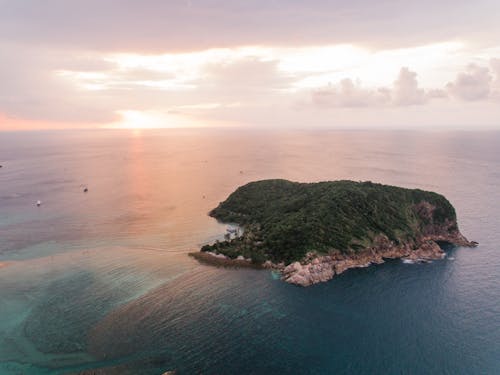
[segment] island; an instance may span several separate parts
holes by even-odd
[[[466,239],[459,231],[455,209],[445,197],[433,192],[386,185],[370,182],[358,182],[345,180],[313,183],[301,183],[278,179],[252,182],[240,187],[208,214],[221,222],[232,225],[223,240],[203,246],[199,252],[193,254],[197,259],[215,264],[272,268],[279,271],[283,280],[296,285],[306,286],[329,280],[348,269],[384,263],[384,259],[402,258],[405,262],[425,262],[446,257],[440,245],[448,243],[458,246],[475,247],[477,243]]]

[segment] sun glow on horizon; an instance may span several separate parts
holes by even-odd
[[[104,127],[106,128],[117,129],[153,129],[172,128],[195,127],[202,127],[199,122],[195,121],[189,117],[185,116],[157,111],[122,110],[118,112],[121,118],[120,120]]]

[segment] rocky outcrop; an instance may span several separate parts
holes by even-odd
[[[437,243],[441,241],[460,246],[475,247],[477,243],[468,241],[459,231],[437,233],[424,236],[414,243],[397,244],[384,236],[377,237],[373,246],[358,252],[342,253],[338,251],[332,251],[327,254],[321,255],[311,252],[300,262],[294,262],[285,267],[279,267],[284,281],[301,286],[306,286],[327,281],[349,269],[354,268],[366,267],[372,264],[381,264],[386,259],[403,259],[414,262],[435,260],[445,258],[445,253]]]

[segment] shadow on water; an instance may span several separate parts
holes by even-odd
[[[118,287],[110,288],[106,280],[101,279],[93,273],[85,271],[80,272],[53,282],[47,287],[43,301],[32,309],[25,322],[24,327],[25,335],[41,353],[72,353],[86,350],[85,343],[88,330],[102,318],[104,314],[117,304],[130,296],[130,289],[135,285],[124,282]]]
[[[301,362],[300,356],[285,362],[278,360],[285,357],[289,359],[287,339],[280,335],[269,335],[280,321],[287,316],[276,300],[279,296],[273,296],[273,283],[269,282],[266,271],[240,270],[223,270],[200,266],[197,270],[160,287],[140,298],[115,310],[98,323],[89,333],[89,351],[93,356],[102,361],[122,358],[133,359],[129,366],[134,366],[134,361],[142,361],[147,358],[160,361],[165,360],[180,373],[239,373],[243,367],[248,369],[248,373],[264,373],[270,371],[274,373],[288,372]],[[239,353],[240,361],[234,361],[234,351]],[[263,349],[272,346],[272,353]],[[244,288],[249,285],[255,285],[255,289]]]

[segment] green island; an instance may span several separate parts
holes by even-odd
[[[390,186],[371,182],[338,181],[311,183],[301,183],[276,179],[252,182],[240,187],[208,214],[221,222],[240,226],[242,233],[226,234],[225,239],[202,247],[200,253],[191,254],[201,260],[217,264],[243,266],[264,266],[280,270],[285,281],[304,286],[328,280],[347,269],[381,263],[388,258],[402,258],[408,261],[426,261],[443,258],[445,254],[438,244],[447,243],[462,246],[477,246],[476,242],[470,242],[459,232],[455,209],[445,197],[434,192]]]

